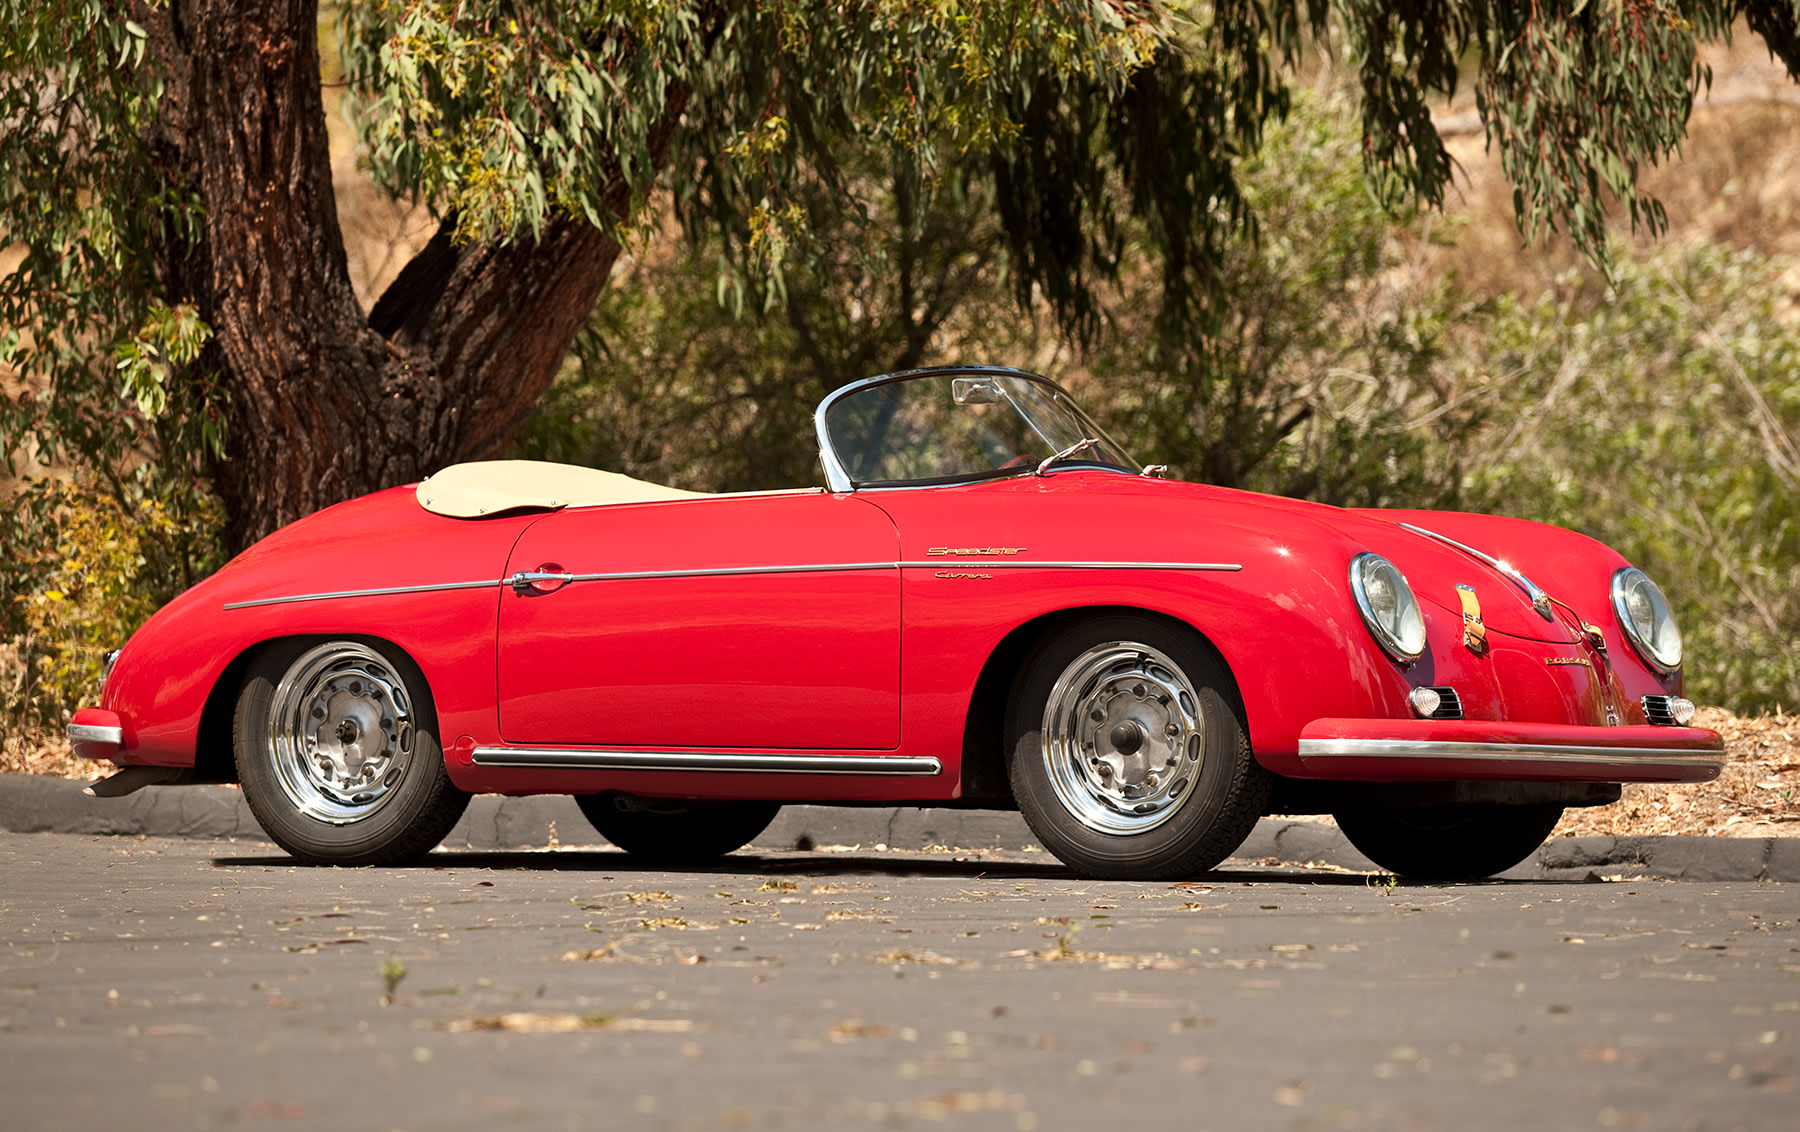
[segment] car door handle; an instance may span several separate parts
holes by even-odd
[[[535,571],[520,571],[513,574],[509,582],[516,594],[523,596],[550,594],[574,580],[574,574],[561,572],[559,567],[554,564],[546,564]]]

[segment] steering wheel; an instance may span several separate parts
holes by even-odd
[[[1022,453],[1014,456],[998,466],[996,470],[1011,470],[1026,467],[1035,467],[1042,459],[1033,454]]]

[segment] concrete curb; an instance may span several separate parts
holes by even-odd
[[[20,774],[0,774],[0,830],[165,837],[266,839],[237,788],[223,786],[152,786],[122,798],[93,798],[82,793],[82,782]],[[1556,839],[1545,844],[1532,859],[1503,875],[1508,879],[1575,879],[1621,876],[1716,882],[1761,880],[1800,881],[1800,838],[1585,837]],[[1022,818],[1017,813],[910,807],[834,807],[789,805],[754,845],[765,850],[842,844],[917,850],[929,846],[1018,849],[1038,846]],[[562,844],[587,844],[599,841],[570,797],[478,796],[443,845],[480,851],[545,847],[553,832]],[[1337,867],[1354,871],[1378,871],[1376,866],[1349,844],[1335,826],[1287,818],[1265,818],[1234,856],[1240,860]]]

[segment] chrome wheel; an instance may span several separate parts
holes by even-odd
[[[1138,834],[1163,825],[1187,796],[1203,764],[1205,745],[1198,694],[1176,664],[1160,651],[1138,642],[1104,642],[1086,650],[1066,667],[1048,695],[1042,722],[1042,755],[1052,788],[1067,811],[1087,828],[1110,834]]]
[[[387,805],[404,776],[414,748],[414,721],[404,683],[387,659],[369,647],[353,641],[334,641],[311,649],[292,662],[274,689],[268,711],[268,742],[278,788],[297,812],[338,826],[363,821]]]
[[[1210,644],[1189,628],[1159,616],[1122,612],[1069,617],[1044,632],[1025,656],[1011,692],[1003,740],[1012,795],[1039,842],[1070,866],[1091,877],[1148,880],[1190,877],[1214,867],[1240,845],[1261,815],[1274,778],[1257,764],[1249,746],[1241,701],[1229,668]]]

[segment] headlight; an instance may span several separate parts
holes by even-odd
[[[1682,638],[1662,591],[1644,572],[1634,567],[1619,569],[1612,577],[1611,596],[1615,611],[1629,641],[1642,657],[1660,671],[1673,672],[1682,662]]]
[[[1373,553],[1363,553],[1354,558],[1350,565],[1350,587],[1362,616],[1375,638],[1393,658],[1404,663],[1411,663],[1422,655],[1425,645],[1425,629],[1420,608],[1406,580],[1391,562]]]

